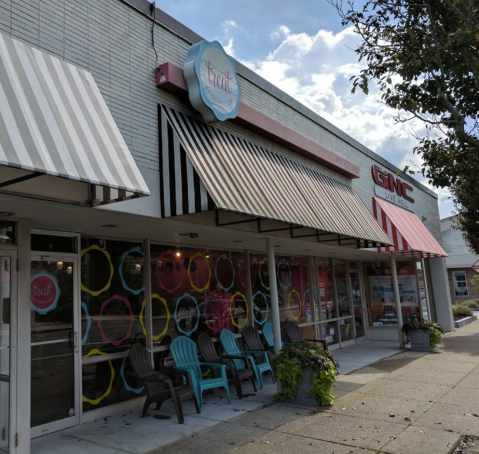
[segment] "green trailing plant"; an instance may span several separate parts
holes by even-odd
[[[414,318],[412,319],[408,318],[408,321],[403,324],[402,330],[406,337],[406,343],[409,343],[409,335],[410,331],[417,330],[428,330],[430,335],[430,345],[433,349],[437,348],[443,337],[443,331],[442,327],[438,323],[422,319]]]
[[[473,312],[471,308],[463,305],[454,305],[452,309],[453,309],[453,315],[455,316],[459,316],[468,317],[473,315]]]
[[[338,372],[338,365],[328,350],[323,350],[319,347],[313,346],[306,344],[301,344],[297,346],[284,346],[280,354],[274,357],[273,362],[277,376],[281,381],[283,392],[274,396],[277,401],[282,402],[286,400],[292,400],[298,395],[298,387],[305,377],[304,370],[308,368],[312,370],[310,377],[311,383],[310,394],[314,396],[319,405],[332,405],[334,400],[334,395],[332,391]]]

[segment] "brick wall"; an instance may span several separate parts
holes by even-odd
[[[0,32],[54,55],[91,72],[130,150],[139,166],[155,170],[159,167],[157,106],[161,101],[190,115],[196,115],[186,102],[158,89],[155,84],[155,56],[151,43],[151,20],[147,17],[121,0],[0,0]],[[373,183],[371,176],[371,165],[378,164],[384,168],[384,162],[372,152],[360,146],[354,147],[354,140],[343,140],[340,132],[328,129],[312,119],[315,115],[305,115],[247,78],[240,77],[244,103],[337,154],[360,166],[362,178],[350,182],[372,211]],[[169,62],[182,67],[191,43],[166,28],[155,26],[155,36],[160,62]],[[437,200],[414,182],[414,192],[416,215],[427,218],[425,225],[437,239],[441,241]],[[217,126],[244,138],[254,140],[275,151],[295,156],[298,160],[306,161],[287,150],[233,124],[227,122]],[[314,163],[309,164],[345,182],[351,181]],[[395,173],[394,165],[388,168]]]

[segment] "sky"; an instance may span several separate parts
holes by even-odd
[[[230,55],[386,159],[402,169],[407,165],[418,171],[421,162],[419,157],[413,154],[413,149],[417,144],[414,134],[421,135],[425,133],[425,128],[418,120],[404,124],[395,124],[393,110],[380,103],[377,89],[372,88],[368,97],[361,92],[351,93],[351,76],[358,74],[362,66],[353,50],[360,41],[351,28],[343,27],[338,12],[325,0],[238,0],[234,2],[222,0],[162,0],[157,2],[159,8],[182,23],[207,40],[218,40]],[[419,175],[415,175],[421,182],[438,193],[441,219],[454,213],[447,189],[433,188]]]

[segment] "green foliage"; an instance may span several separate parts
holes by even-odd
[[[471,308],[461,305],[454,305],[452,309],[453,309],[453,315],[455,316],[459,316],[468,317],[473,315],[473,312]]]
[[[479,274],[475,274],[470,280],[470,284],[471,284],[473,289],[477,291],[479,291]],[[473,306],[475,307],[479,307],[479,303],[478,302],[478,306]]]
[[[437,347],[440,343],[443,337],[443,334],[439,329],[435,328],[431,328],[430,331],[430,344],[431,348],[436,349]]]
[[[329,351],[323,350],[319,347],[313,346],[306,344],[302,344],[298,346],[284,346],[281,353],[273,358],[273,364],[275,368],[276,376],[282,381],[283,393],[274,395],[275,400],[282,403],[286,400],[292,400],[297,396],[298,388],[304,377],[304,369],[311,368],[312,372],[310,378],[312,382],[310,392],[316,399],[319,405],[331,405],[334,400],[334,395],[332,389],[336,379],[338,365]]]
[[[392,1],[374,0],[362,0],[356,8],[354,1],[328,0],[339,12],[343,25],[351,25],[362,40],[355,50],[360,60],[367,64],[352,80],[352,92],[358,88],[365,94],[370,93],[370,85],[377,84],[381,95],[381,101],[397,111],[396,120],[403,123],[417,118],[427,127],[414,152],[421,155],[423,162],[421,172],[434,186],[450,188],[458,215],[458,226],[467,236],[473,250],[479,254],[479,193],[476,182],[479,171],[479,0],[396,0]]]
[[[475,309],[479,308],[479,300],[477,299],[472,299],[468,300],[457,300],[455,301],[455,305],[469,307],[467,308]]]

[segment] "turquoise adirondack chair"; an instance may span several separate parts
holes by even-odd
[[[223,348],[227,355],[238,356],[244,356],[249,361],[255,373],[259,388],[263,389],[263,383],[262,374],[270,370],[273,382],[276,383],[272,367],[269,361],[268,354],[266,351],[241,351],[237,341],[233,333],[227,329],[223,329],[220,335],[220,340]],[[257,365],[255,362],[254,356],[258,357],[262,357],[263,361]],[[235,365],[237,361],[242,362],[240,359],[234,359]]]
[[[200,362],[198,358],[197,345],[192,340],[185,336],[179,336],[170,345],[170,351],[175,362],[174,369],[179,370],[188,371],[191,377],[200,409],[202,408],[203,404],[202,394],[204,390],[215,388],[225,388],[227,395],[228,401],[231,405],[231,401],[226,372],[227,366],[224,364],[204,362]],[[205,379],[202,374],[201,366],[205,366],[214,367],[220,369],[220,377],[216,378],[211,378]]]
[[[262,331],[268,347],[273,348],[274,348],[274,342],[273,327],[272,323],[266,323],[263,327]]]

